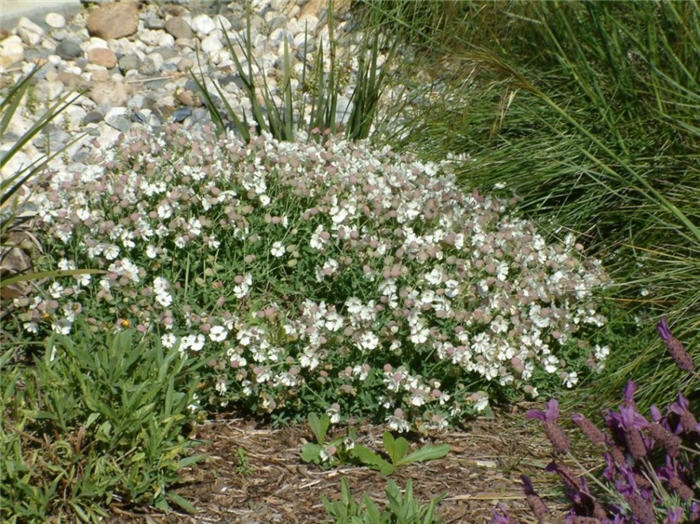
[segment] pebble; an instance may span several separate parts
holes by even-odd
[[[21,17],[18,22],[17,28],[16,29],[17,33],[26,45],[35,46],[41,41],[44,31],[41,27],[25,17]]]
[[[51,12],[46,15],[45,19],[45,23],[50,27],[55,29],[59,29],[65,27],[66,23],[65,17],[59,13],[55,13]]]
[[[119,58],[118,62],[120,70],[125,73],[130,70],[138,70],[141,61],[137,55],[133,54],[127,54],[129,55],[124,55]]]
[[[60,57],[67,60],[71,60],[83,55],[83,51],[80,45],[79,41],[72,39],[65,39],[58,44],[55,49],[55,53]]]
[[[191,28],[184,18],[179,16],[169,18],[165,23],[164,28],[170,35],[177,39],[180,38],[192,38],[194,34]]]
[[[87,28],[90,35],[96,36],[106,39],[116,39],[129,36],[135,33],[138,29],[139,15],[137,4],[124,1],[126,2],[113,3],[102,5],[91,11],[87,19]]]
[[[182,0],[171,0],[157,7],[144,2],[94,0],[90,2],[83,0],[84,8],[69,20],[59,13],[49,13],[41,20],[22,19],[13,31],[0,42],[0,74],[11,65],[27,72],[37,59],[49,62],[37,75],[37,96],[47,102],[85,87],[87,93],[66,110],[65,117],[71,131],[88,131],[101,147],[111,147],[122,134],[137,126],[158,129],[170,121],[182,124],[193,132],[211,121],[207,109],[203,107],[197,87],[190,75],[190,70],[207,79],[217,80],[232,107],[250,112],[250,103],[245,94],[245,86],[233,65],[222,29],[227,32],[244,67],[247,62],[237,46],[237,33],[246,28],[245,9],[235,2],[227,2],[227,7],[199,5],[196,11],[192,3]],[[255,59],[271,76],[269,84],[274,96],[279,97],[279,90],[274,80],[275,70],[281,66],[282,42],[287,38],[292,56],[300,56],[306,28],[310,56],[318,37],[326,28],[322,5],[308,7],[316,0],[254,0],[251,22],[253,52]],[[65,130],[55,125],[22,152],[33,161],[39,153],[39,149],[66,140]],[[22,106],[13,119],[16,135],[20,136],[34,123],[33,116]],[[86,157],[87,146],[71,148],[72,161]],[[338,113],[349,108],[348,96],[339,98]],[[293,58],[293,70],[300,76],[302,64]],[[4,167],[0,175],[7,176],[10,163]],[[213,100],[219,101],[218,94],[212,89]],[[260,75],[256,71],[257,85],[261,85]],[[293,77],[292,85],[298,86],[299,81]],[[15,135],[6,133],[4,140]],[[60,116],[55,122],[63,123]]]
[[[117,58],[115,53],[109,49],[105,48],[92,48],[88,53],[88,59],[91,63],[102,66],[108,68],[113,68],[117,63]]]

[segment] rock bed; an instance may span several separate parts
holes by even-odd
[[[38,65],[42,65],[29,92],[0,143],[0,151],[7,151],[21,135],[31,127],[47,106],[71,91],[86,90],[82,95],[2,169],[3,179],[47,152],[59,150],[80,132],[85,131],[95,139],[72,144],[50,167],[60,170],[64,165],[85,162],[95,147],[111,148],[121,135],[138,126],[157,130],[169,122],[176,122],[194,131],[211,121],[207,109],[202,105],[189,72],[191,68],[199,75],[200,67],[210,89],[215,92],[209,79],[216,79],[236,112],[249,111],[250,106],[226,43],[222,26],[234,43],[245,36],[246,16],[242,2],[214,2],[195,6],[192,2],[149,3],[139,4],[123,1],[84,8],[69,20],[57,13],[48,13],[40,20],[21,19],[9,33],[0,35],[0,93],[5,93],[14,82]],[[281,74],[284,40],[288,41],[293,63],[292,88],[298,90],[303,66],[304,41],[307,37],[307,59],[312,59],[319,42],[328,43],[327,2],[320,0],[255,0],[251,5],[251,38],[255,60],[263,67],[273,97],[279,92],[275,81]],[[336,1],[336,32],[339,44],[339,57],[351,49],[353,24],[348,11],[349,1]],[[338,100],[338,117],[341,121],[350,104],[352,86],[346,85]],[[357,67],[357,58],[349,57],[343,62],[351,75]]]

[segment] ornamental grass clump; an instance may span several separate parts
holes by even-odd
[[[229,134],[216,141],[211,134],[195,141],[186,131],[170,127],[163,136],[128,135],[118,149],[88,165],[56,174],[37,194],[46,249],[45,265],[69,269],[82,264],[108,271],[104,277],[85,276],[52,284],[35,297],[15,300],[17,333],[42,338],[52,331],[68,334],[77,315],[96,328],[130,325],[140,331],[157,333],[166,347],[207,361],[199,393],[202,404],[219,407],[233,403],[281,421],[301,418],[311,412],[326,412],[334,422],[356,415],[371,415],[398,430],[440,427],[487,408],[490,399],[508,399],[522,391],[535,398],[539,392],[574,386],[584,374],[601,368],[609,348],[587,343],[605,321],[595,297],[607,278],[598,261],[584,257],[572,234],[548,245],[531,223],[509,216],[507,202],[459,190],[447,164],[420,163],[414,157],[321,133],[321,141],[280,142],[265,134],[246,142]]]
[[[603,416],[608,433],[603,432],[582,414],[574,413],[571,418],[590,442],[596,447],[603,450],[602,475],[588,474],[597,490],[590,489],[583,475],[576,475],[557,457],[546,469],[558,474],[564,485],[565,492],[572,504],[565,522],[618,523],[635,522],[640,524],[695,522],[700,521],[700,483],[697,479],[697,471],[700,466],[700,426],[691,409],[689,401],[679,393],[675,402],[668,406],[663,414],[656,406],[652,406],[648,418],[638,411],[634,398],[636,383],[629,381],[623,393],[623,401],[617,411],[607,410]],[[571,453],[567,437],[557,424],[558,412],[556,399],[551,399],[545,412],[534,410],[527,413],[526,418],[536,418],[544,422],[545,432],[557,453],[565,453],[580,466]],[[660,334],[680,368],[688,371],[693,381],[694,361],[686,354],[682,345],[671,333],[666,319],[662,318],[657,327]],[[529,478],[523,474],[523,487],[528,503],[539,522],[544,522],[548,511],[542,500],[538,497]],[[495,510],[491,523],[514,522],[501,506]]]

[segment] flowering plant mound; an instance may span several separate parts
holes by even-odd
[[[47,247],[46,265],[69,269],[77,265],[108,270],[106,277],[77,276],[69,285],[51,284],[39,297],[16,300],[25,331],[69,333],[78,314],[98,329],[106,323],[159,333],[165,346],[209,361],[199,398],[217,406],[234,401],[256,411],[295,417],[322,407],[336,423],[341,417],[370,413],[386,419],[395,429],[407,430],[412,422],[429,427],[443,426],[456,417],[486,408],[490,396],[507,396],[520,389],[535,397],[539,389],[574,385],[588,368],[600,368],[608,347],[588,346],[591,329],[604,324],[594,293],[606,280],[598,261],[580,256],[581,247],[570,234],[559,244],[547,244],[531,223],[508,216],[506,202],[472,193],[463,194],[445,165],[424,164],[411,157],[322,134],[304,143],[279,142],[263,135],[246,144],[233,136],[195,141],[184,131],[171,127],[161,136],[129,135],[116,152],[72,172],[56,173],[36,197]]]

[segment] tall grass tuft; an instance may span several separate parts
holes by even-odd
[[[573,230],[594,254],[602,258],[617,283],[609,298],[609,335],[618,350],[609,361],[606,379],[573,395],[599,399],[601,394],[612,401],[630,374],[649,377],[637,395],[641,406],[672,401],[680,376],[660,343],[642,330],[660,313],[679,319],[672,329],[697,349],[700,336],[700,245],[699,214],[700,62],[700,8],[697,1],[669,1],[628,3],[574,2],[425,3],[365,1],[365,23],[384,23],[418,51],[415,64],[432,90],[412,107],[415,117],[388,139],[395,145],[418,147],[424,157],[435,159],[453,153],[470,155],[460,171],[463,184],[517,195],[519,213],[537,220],[553,234]],[[683,381],[684,394],[697,389],[697,381]]]

